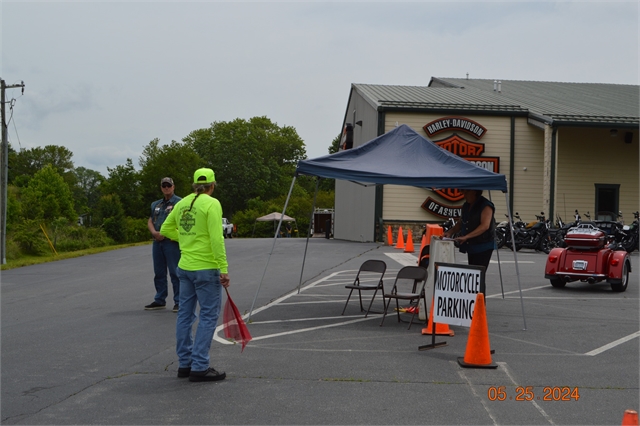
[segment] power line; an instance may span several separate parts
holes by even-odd
[[[21,93],[24,94],[24,83],[22,80],[20,84],[6,85],[5,81],[0,78],[0,100],[1,116],[0,120],[1,128],[1,142],[2,144],[0,152],[0,188],[0,229],[1,233],[0,238],[0,255],[2,264],[6,264],[6,226],[7,204],[8,154],[7,125],[5,119],[5,112],[6,108],[5,93],[6,89],[21,87]],[[10,100],[11,108],[11,118],[13,115],[13,106],[15,99]]]

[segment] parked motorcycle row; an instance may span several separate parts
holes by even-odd
[[[638,248],[639,212],[634,212],[634,221],[629,225],[623,225],[621,213],[617,215],[617,220],[591,220],[589,213],[584,213],[588,221],[583,221],[577,209],[574,215],[574,221],[570,223],[565,223],[560,216],[556,216],[556,223],[553,227],[550,219],[545,218],[544,212],[536,216],[537,220],[529,223],[524,223],[516,211],[511,222],[507,219],[496,225],[496,243],[498,248],[506,247],[512,250],[514,245],[512,242],[511,229],[513,229],[516,251],[524,248],[542,251],[547,254],[555,247],[566,247],[564,239],[568,230],[581,224],[591,224],[604,232],[611,247],[617,250],[624,250],[630,253]]]

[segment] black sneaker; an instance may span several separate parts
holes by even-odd
[[[209,370],[199,371],[191,371],[189,377],[189,381],[193,382],[212,381],[218,381],[226,379],[226,373],[222,372],[218,372],[212,368],[207,369]]]
[[[178,312],[179,308],[179,304],[175,304],[172,311],[174,312]]]
[[[145,306],[144,309],[147,310],[154,310],[165,309],[167,305],[163,304],[159,304],[155,301],[150,304]]]
[[[190,376],[191,368],[189,367],[185,367],[183,368],[179,368],[178,371],[177,377],[180,378],[186,378]]]

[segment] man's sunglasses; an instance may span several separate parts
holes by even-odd
[[[173,186],[172,184],[168,183],[164,182],[166,183],[163,183],[161,184],[162,188],[169,188]]]

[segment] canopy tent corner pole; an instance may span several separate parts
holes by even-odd
[[[524,329],[522,330],[527,330],[523,299],[520,277],[519,269],[516,251],[515,242],[515,238],[513,228],[513,226],[509,225],[511,236],[512,246],[511,248],[513,252],[516,271],[516,275],[519,289],[521,305],[523,319]],[[506,191],[505,194],[506,206],[508,213],[508,219],[510,224],[514,223],[513,222],[511,212],[509,205],[508,193]]]
[[[496,253],[498,261],[498,265],[500,280],[502,297],[504,300],[504,290],[502,273],[501,268],[500,256],[499,252],[499,248],[496,248]],[[495,243],[496,238],[495,229],[495,225],[494,227],[493,238]],[[489,189],[488,193],[490,202],[491,201],[492,202],[491,196],[491,192]],[[494,225],[495,223],[495,217],[494,219]]]
[[[318,191],[320,178],[316,176],[316,186],[314,196],[313,204],[310,217],[309,228],[307,235],[305,248],[304,252],[302,265],[299,282],[298,289],[298,295],[300,292],[303,274],[306,258],[309,239],[311,234],[315,209],[317,196]]]
[[[272,247],[267,260],[261,279],[253,300],[247,319],[247,321],[250,321],[252,312],[254,308],[256,301],[268,267],[271,257],[272,253],[273,253],[283,218],[285,214],[288,203],[291,196],[292,192],[296,179],[296,175],[294,175],[285,203],[282,214],[279,221],[277,229],[275,233],[273,242]]]

